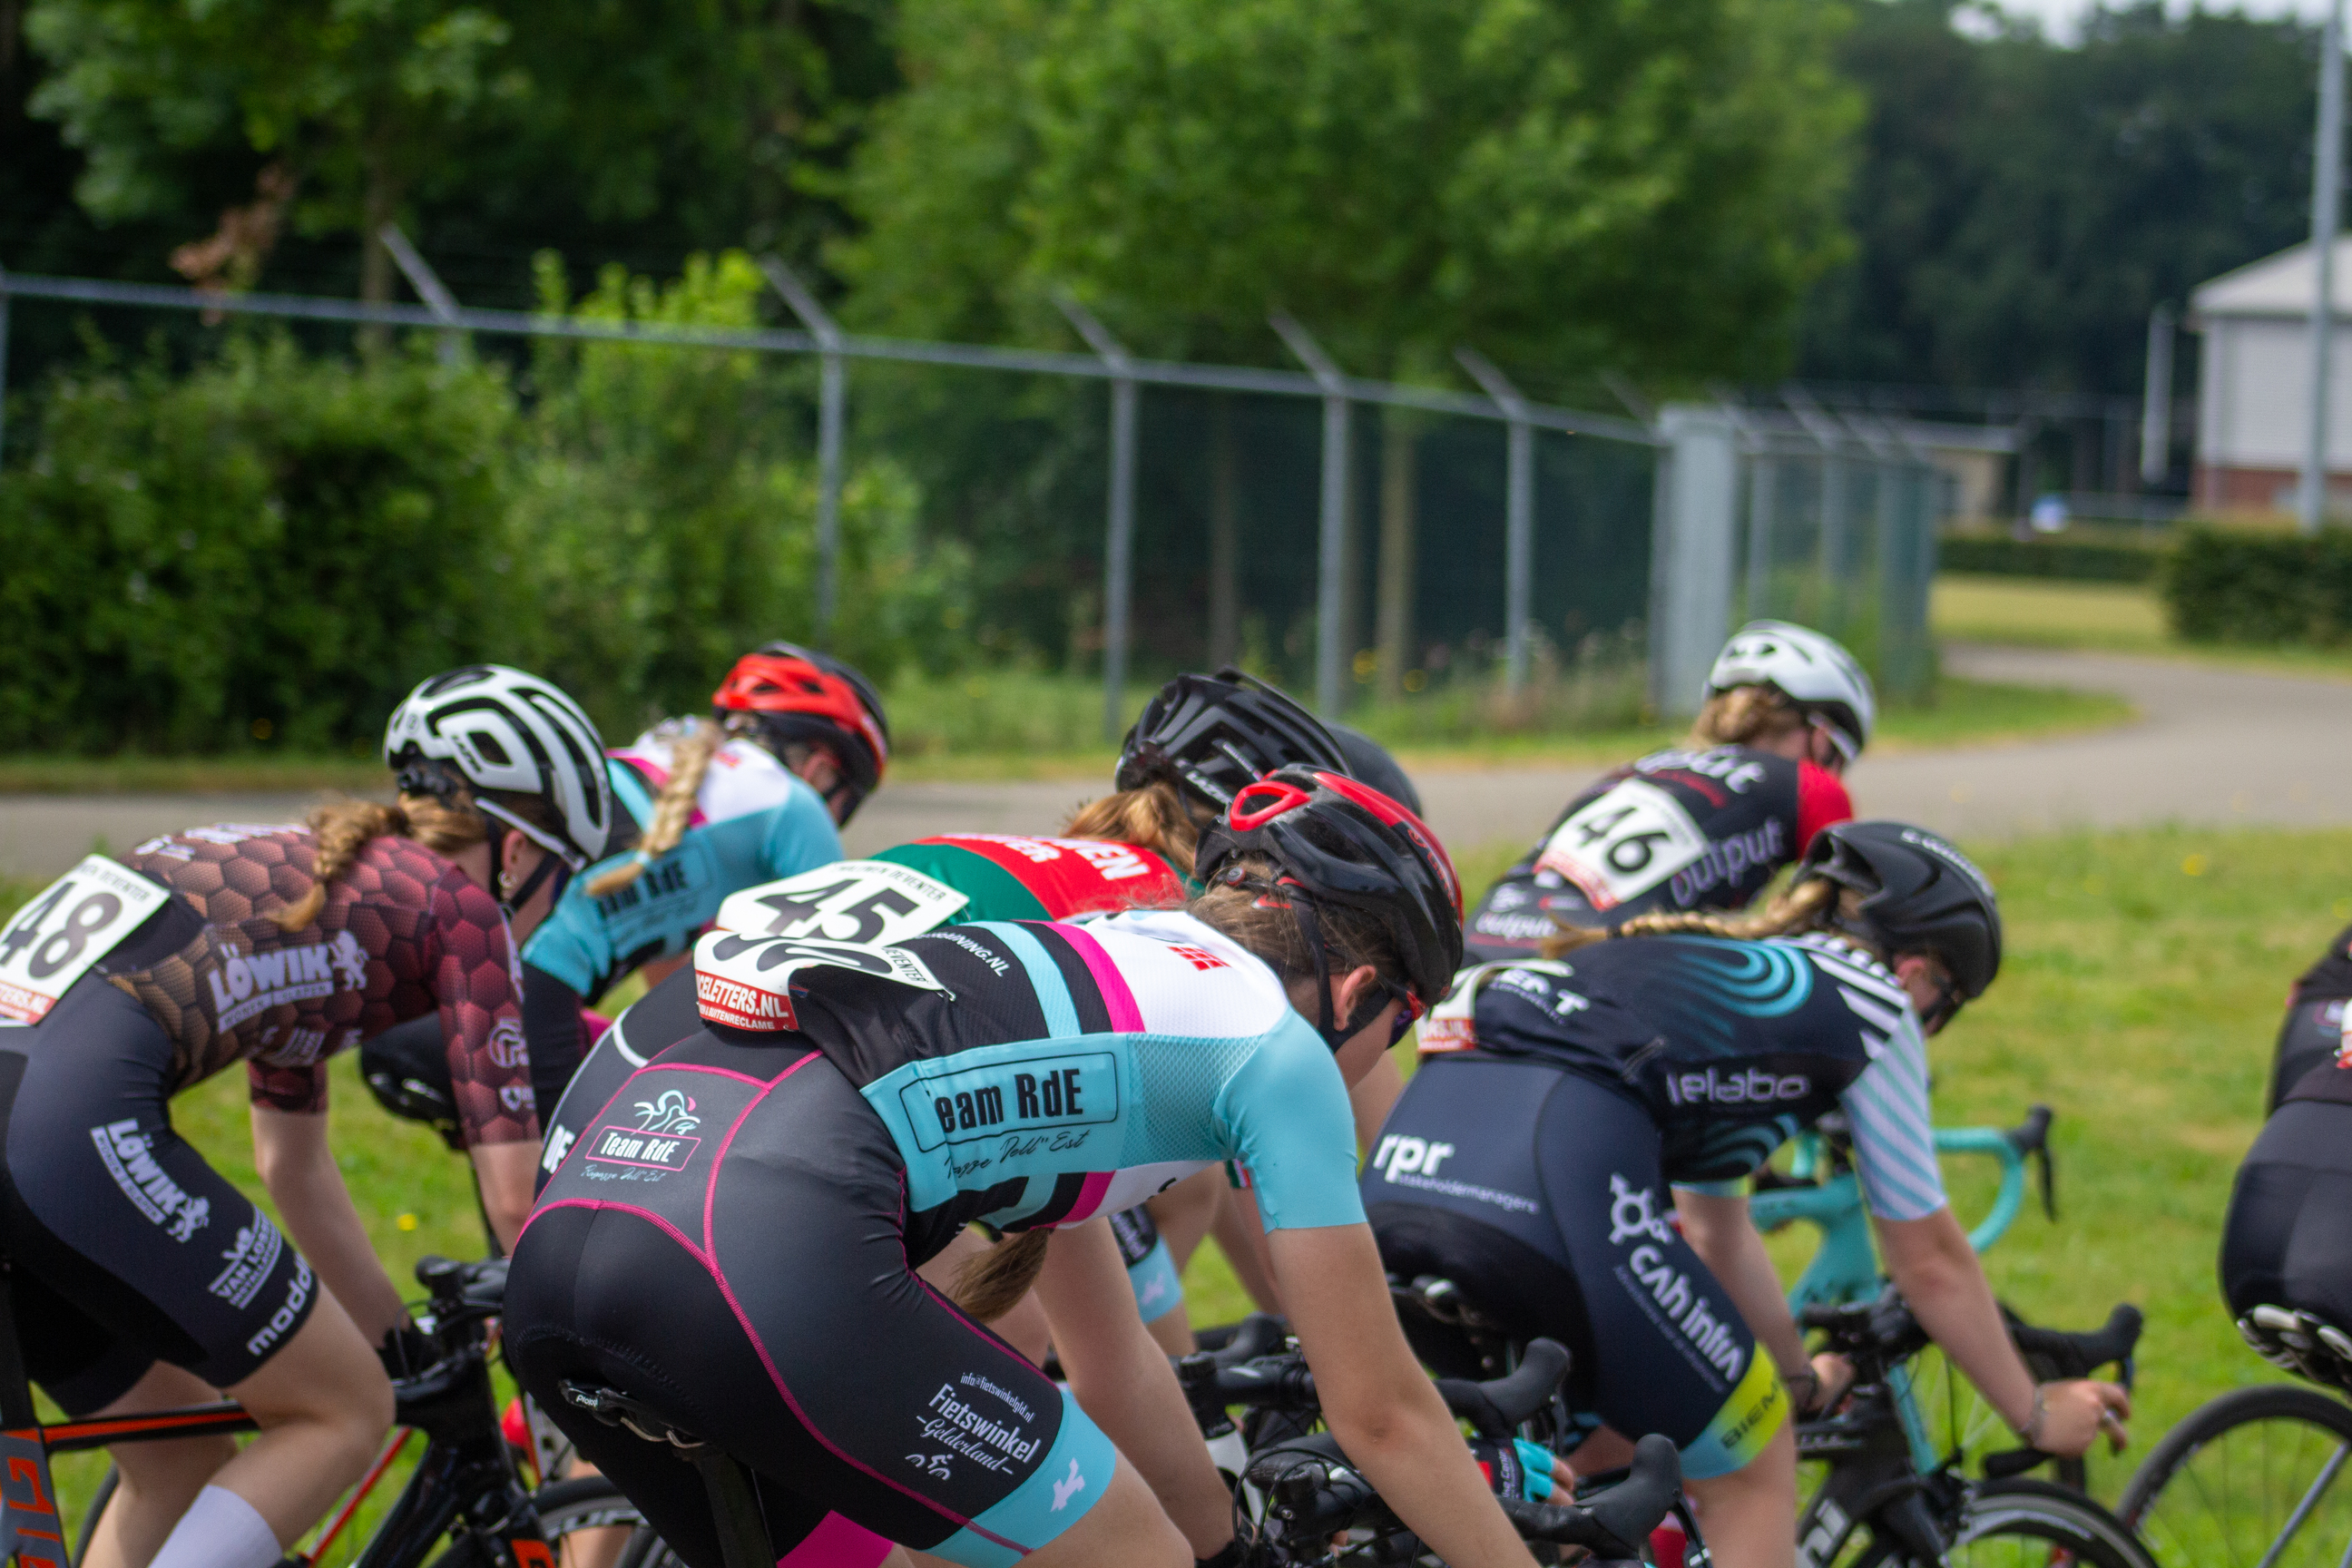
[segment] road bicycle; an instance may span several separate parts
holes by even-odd
[[[2352,1334],[2308,1312],[2263,1305],[2238,1323],[2250,1346],[2273,1363],[2318,1385],[2271,1384],[2232,1390],[2201,1405],[2154,1447],[2126,1486],[2116,1513],[2137,1531],[2161,1568],[2335,1568],[2352,1560],[2352,1479],[2344,1477],[2352,1445]]]
[[[610,1483],[595,1477],[527,1489],[499,1422],[489,1369],[489,1325],[499,1312],[508,1267],[502,1258],[470,1263],[429,1257],[415,1270],[429,1297],[415,1315],[436,1353],[431,1365],[394,1384],[398,1424],[361,1483],[291,1562],[313,1565],[324,1561],[415,1436],[425,1439],[415,1469],[355,1559],[356,1568],[551,1568],[563,1540],[576,1531],[640,1524],[641,1517]],[[37,1418],[5,1289],[0,1289],[0,1556],[20,1568],[68,1568],[83,1554],[114,1489],[112,1472],[95,1496],[69,1553],[49,1458],[117,1444],[256,1431],[255,1420],[235,1402],[220,1401],[98,1420],[44,1423]]]

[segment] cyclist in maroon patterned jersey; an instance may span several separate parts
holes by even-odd
[[[269,1568],[364,1469],[393,1417],[389,1373],[405,1370],[417,1339],[355,1213],[327,1138],[325,1058],[403,1019],[437,1011],[445,1026],[465,1129],[495,1226],[509,1243],[529,1204],[539,1129],[520,1023],[514,948],[561,889],[560,871],[602,851],[609,810],[594,729],[560,692],[517,672],[478,666],[427,681],[402,710],[424,706],[432,734],[465,730],[470,761],[403,755],[398,806],[343,801],[315,812],[310,826],[229,825],[159,837],[117,862],[94,855],[26,908],[0,935],[0,1015],[23,1026],[0,1029],[0,1124],[6,1128],[0,1216],[11,1300],[30,1373],[69,1414],[111,1415],[233,1395],[262,1428],[242,1450],[226,1438],[125,1446],[114,1452],[122,1489],[102,1516],[87,1563],[177,1568]],[[249,1068],[256,1163],[289,1235],[228,1183],[171,1125],[172,1098],[238,1060]]]

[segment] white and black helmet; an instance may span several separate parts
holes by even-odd
[[[1706,697],[1741,686],[1768,685],[1779,690],[1823,725],[1850,763],[1858,756],[1869,741],[1875,712],[1874,692],[1869,677],[1851,653],[1832,638],[1802,626],[1775,620],[1758,620],[1744,626],[1727,641],[1707,676]]]
[[[525,835],[576,870],[605,855],[613,829],[614,805],[599,731],[576,702],[553,684],[509,667],[475,664],[443,672],[424,681],[403,700],[387,723],[383,755],[387,765],[404,772],[421,762],[444,763],[473,787],[475,808]],[[561,837],[483,797],[490,790],[539,795],[565,826]],[[431,790],[431,782],[419,778],[419,790]]]

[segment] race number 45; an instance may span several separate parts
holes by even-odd
[[[37,1023],[81,974],[170,900],[167,889],[104,857],[91,855],[38,895],[0,930],[0,1016],[24,1023]]]
[[[1705,854],[1708,841],[1679,803],[1667,792],[1645,781],[1628,779],[1616,784],[1569,816],[1549,840],[1538,860],[1538,866],[1557,872],[1581,889],[1595,910],[1607,910],[1645,893]]]

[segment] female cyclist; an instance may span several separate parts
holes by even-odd
[[[1230,1502],[1189,1422],[1170,1364],[1137,1325],[1102,1217],[1195,1169],[1230,1159],[1248,1167],[1275,1234],[1273,1255],[1332,1426],[1385,1497],[1438,1553],[1463,1566],[1529,1562],[1401,1335],[1354,1190],[1355,1142],[1344,1093],[1459,959],[1458,891],[1445,856],[1416,818],[1366,786],[1329,772],[1289,768],[1244,788],[1199,847],[1206,891],[1183,910],[1135,911],[1080,924],[979,921],[877,948],[716,933],[697,947],[707,1026],[665,1051],[616,1095],[551,1182],[516,1254],[506,1302],[509,1352],[520,1377],[691,1563],[721,1561],[700,1478],[661,1450],[562,1403],[565,1381],[611,1385],[747,1463],[777,1550],[855,1527],[965,1564],[1184,1564],[1231,1548]],[[1072,1383],[1066,1394],[980,1326],[988,1310],[1024,1289],[1033,1271]],[[1017,1234],[951,1305],[910,1271],[972,1219]]]
[[[1870,679],[1848,651],[1828,637],[1788,623],[1758,620],[1730,638],[1709,673],[1705,703],[1684,747],[1651,753],[1607,775],[1570,803],[1558,822],[1481,900],[1465,931],[1468,952],[1477,962],[1533,957],[1561,925],[1606,926],[1643,913],[1740,909],[1808,847],[1822,826],[1852,818],[1852,805],[1840,775],[1866,746],[1875,716]]]
[[[384,752],[399,775],[400,805],[331,804],[302,827],[226,824],[142,843],[120,866],[94,856],[18,916],[0,951],[27,951],[62,993],[31,1027],[0,1031],[0,1110],[7,1128],[0,1238],[12,1263],[11,1300],[31,1374],[71,1415],[103,1415],[233,1395],[257,1419],[261,1435],[240,1451],[230,1439],[125,1445],[111,1451],[122,1481],[86,1560],[100,1568],[268,1568],[364,1469],[394,1415],[387,1368],[399,1363],[405,1320],[399,1294],[373,1254],[328,1144],[325,1058],[402,1019],[437,1011],[450,1045],[457,1108],[494,1225],[511,1242],[528,1209],[538,1131],[513,984],[512,940],[544,916],[553,867],[583,865],[603,852],[612,816],[595,729],[562,692],[520,671],[478,665],[427,679],[394,713]],[[240,1059],[251,1074],[256,1163],[296,1246],[172,1129],[172,1098]]]
[[[837,860],[841,853],[837,831],[877,784],[888,761],[887,726],[878,695],[856,669],[822,654],[777,641],[741,658],[713,696],[715,721],[670,721],[610,754],[605,771],[623,812],[610,848],[616,858],[561,888],[551,913],[525,944],[523,1019],[533,1086],[542,1110],[558,1102],[600,1022],[583,1006],[642,966],[654,983],[672,973],[729,893]],[[368,1042],[361,1066],[373,1092],[395,1114],[451,1129],[449,1092],[436,1022],[428,1016]]]
[[[1058,838],[985,834],[940,835],[734,894],[719,908],[717,928],[754,934],[888,943],[940,926],[985,921],[1052,920],[1129,908],[1181,906],[1189,895],[1198,837],[1248,782],[1292,763],[1346,773],[1338,742],[1284,693],[1232,668],[1213,675],[1182,674],[1155,695],[1128,734],[1115,774],[1116,792],[1077,809]],[[1145,1323],[1171,1354],[1193,1350],[1180,1272],[1213,1219],[1223,1177],[1211,1169],[1111,1220]],[[678,979],[629,1009],[599,1043],[549,1119],[541,1176],[553,1173],[590,1118],[652,1054],[700,1027],[690,981]],[[986,1245],[974,1237],[958,1241],[932,1272],[938,1279]],[[1029,1321],[1005,1336],[1042,1354],[1042,1323]]]
[[[1856,1165],[1889,1273],[1923,1325],[2001,1415],[2038,1447],[2071,1457],[2128,1409],[2121,1388],[2088,1381],[2036,1385],[2012,1345],[1974,1254],[1946,1203],[1933,1151],[1925,1042],[1996,974],[2001,935],[1992,888],[1960,853],[1926,831],[1876,821],[1828,827],[1815,841],[1789,892],[1756,918],[1649,915],[1608,931],[1566,932],[1553,959],[1471,968],[1422,1033],[1425,1060],[1384,1128],[1361,1187],[1385,1265],[1400,1277],[1443,1276],[1513,1335],[1551,1335],[1571,1348],[1570,1400],[1617,1434],[1673,1436],[1717,1559],[1730,1568],[1793,1562],[1796,1454],[1782,1383],[1806,1409],[1822,1391],[1738,1184],[1791,1134],[1835,1110],[1850,1124]],[[1444,1371],[1463,1352],[1424,1329],[1422,1348]],[[1607,1468],[1613,1444],[1580,1458],[1580,1468]]]

